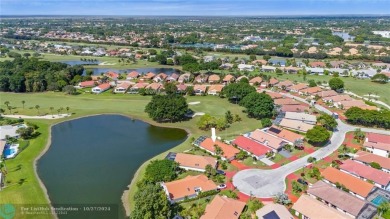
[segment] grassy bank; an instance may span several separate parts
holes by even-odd
[[[134,118],[143,120],[155,125],[157,124],[150,120],[144,110],[151,97],[147,96],[120,94],[112,94],[107,92],[100,95],[88,94],[82,94],[74,96],[69,96],[56,92],[47,92],[43,93],[25,94],[17,93],[0,93],[1,97],[0,107],[5,108],[4,102],[9,100],[13,114],[32,115],[37,115],[38,111],[35,106],[40,105],[39,114],[52,114],[50,107],[54,107],[53,113],[57,113],[56,109],[70,107],[69,112],[73,113],[72,118],[95,114],[114,113],[126,115]],[[7,188],[1,192],[2,197],[1,202],[8,203],[49,203],[35,176],[33,165],[33,161],[45,147],[47,141],[49,137],[48,132],[50,126],[59,120],[47,120],[43,121],[31,120],[40,126],[39,130],[42,134],[37,138],[31,141],[29,147],[17,156],[14,160],[8,161],[10,170],[17,167],[17,165],[22,164],[22,170],[16,171],[10,171],[8,178],[10,179],[19,180],[22,176],[28,179],[20,186],[16,186]],[[243,112],[241,107],[230,103],[225,99],[213,96],[192,96],[187,98],[187,102],[201,102],[198,104],[189,106],[196,112],[210,113],[214,116],[223,116],[228,109],[234,114],[238,114],[242,118],[241,122],[233,124],[230,128],[217,134],[224,138],[231,138],[239,134],[247,132],[261,126],[260,121],[247,118]],[[179,152],[190,148],[190,138],[202,135],[209,135],[210,133],[199,130],[196,126],[199,116],[188,121],[171,124],[161,124],[165,126],[185,129],[190,133],[190,137],[183,143],[172,149],[171,151]],[[133,196],[136,190],[135,184],[132,184],[126,197],[131,208],[133,205]],[[146,165],[150,160],[140,167],[134,178],[135,182],[143,176]],[[163,153],[151,159],[162,158],[167,154]],[[25,106],[21,105],[23,100],[25,101]]]

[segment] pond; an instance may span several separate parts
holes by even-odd
[[[136,71],[140,73],[145,73],[152,72],[157,74],[160,73],[164,73],[168,75],[171,75],[172,73],[176,73],[180,74],[180,70],[173,68],[146,68],[128,69],[123,69],[105,68],[89,68],[83,71],[85,75],[86,70],[91,70],[93,71],[93,75],[100,75],[109,71],[111,71],[119,73],[129,73],[132,71]]]
[[[96,65],[100,63],[100,61],[87,61],[75,60],[71,60],[69,61],[61,61],[59,62],[64,63],[72,66],[77,65]]]
[[[140,165],[149,159],[182,143],[188,135],[184,130],[168,128],[157,127],[141,121],[118,115],[101,115],[82,118],[58,124],[52,127],[52,139],[50,148],[38,161],[37,166],[39,175],[47,189],[49,197],[54,207],[76,206],[82,209],[89,206],[98,206],[111,207],[109,212],[75,212],[65,215],[58,215],[60,219],[113,218],[125,218],[125,212],[121,201],[121,197]]]

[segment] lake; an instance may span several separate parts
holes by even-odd
[[[64,63],[72,66],[77,65],[96,65],[100,63],[100,61],[89,61],[91,62],[87,61],[75,60],[71,60],[69,61],[61,61],[59,62]]]
[[[60,219],[82,219],[125,218],[125,213],[121,201],[121,197],[140,165],[152,157],[170,149],[185,141],[187,134],[184,130],[158,127],[149,124],[138,120],[132,120],[128,117],[117,115],[101,115],[82,118],[58,124],[52,127],[52,141],[49,150],[39,159],[37,166],[39,175],[47,189],[49,197],[54,207],[60,207],[73,206],[80,207],[78,212],[71,212],[66,215],[58,215]],[[90,212],[88,206],[97,206],[110,207],[110,211],[104,212]],[[80,212],[80,208],[85,210]]]
[[[105,68],[88,68],[84,70],[84,75],[86,71],[87,70],[91,70],[93,71],[93,75],[100,75],[109,71],[111,71],[119,73],[129,73],[132,71],[136,71],[140,73],[145,73],[152,72],[157,74],[160,73],[164,73],[168,75],[171,75],[172,73],[176,73],[180,74],[180,70],[173,68],[146,68],[128,69],[123,69]]]

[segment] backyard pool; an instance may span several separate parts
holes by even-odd
[[[375,206],[378,206],[382,203],[387,201],[388,200],[384,197],[380,195],[379,195],[371,201]]]

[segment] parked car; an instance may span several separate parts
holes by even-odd
[[[338,160],[334,160],[335,163],[339,165],[342,165],[344,163],[342,161]]]
[[[217,174],[226,175],[226,173],[224,171],[220,170],[216,170]]]
[[[221,184],[217,186],[217,189],[223,189],[227,187],[226,184]]]
[[[299,183],[304,185],[308,185],[308,183],[304,180],[301,178],[300,178],[296,181]]]

